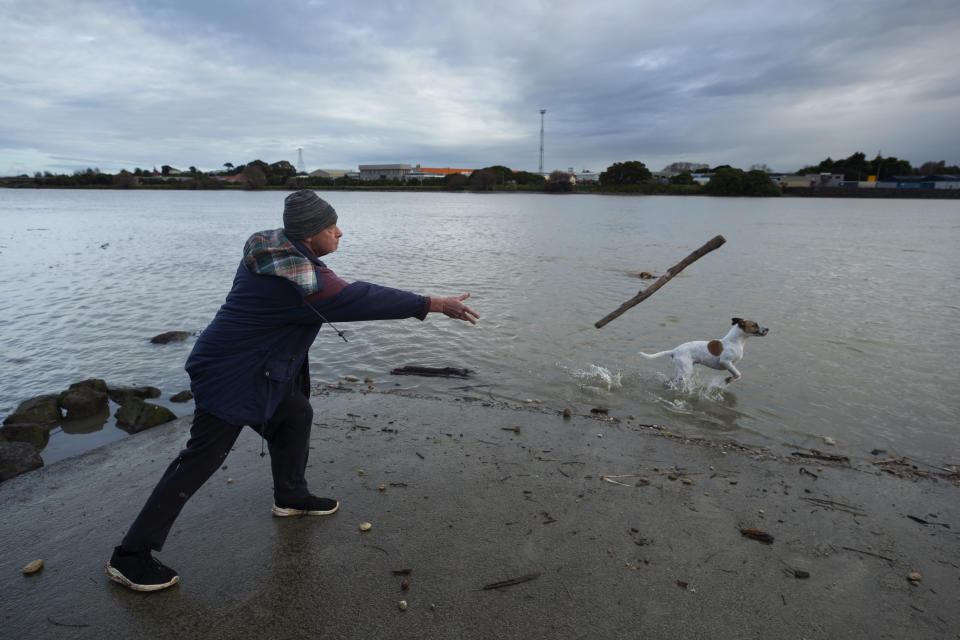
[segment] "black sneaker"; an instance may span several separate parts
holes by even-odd
[[[290,503],[275,503],[272,508],[273,515],[282,517],[286,516],[307,515],[315,516],[320,515],[330,515],[337,511],[339,507],[339,502],[333,499],[327,498],[320,498],[309,494],[306,498]]]
[[[160,590],[178,583],[179,577],[175,570],[165,566],[153,557],[149,551],[130,553],[124,553],[119,546],[114,549],[110,562],[105,567],[105,573],[110,579],[123,585],[133,590],[146,592]]]

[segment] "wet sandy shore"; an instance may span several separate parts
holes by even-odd
[[[960,638],[960,487],[946,474],[921,474],[855,459],[849,462],[775,456],[730,444],[695,441],[615,416],[580,415],[565,419],[555,409],[516,409],[484,403],[329,390],[314,398],[315,422],[308,478],[315,493],[340,499],[340,512],[328,518],[272,518],[269,464],[256,434],[246,429],[225,465],[188,503],[159,558],[180,572],[181,584],[155,594],[136,594],[106,580],[102,567],[163,470],[185,442],[189,421],[182,419],[0,484],[0,635],[4,638],[692,638]],[[41,572],[25,577],[20,569],[38,557],[46,563]],[[744,528],[760,529],[774,539],[770,544],[742,534]],[[491,590],[484,586],[517,578],[524,581]]]

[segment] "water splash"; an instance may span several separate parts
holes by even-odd
[[[594,364],[590,364],[587,369],[580,369],[572,371],[572,374],[577,381],[579,387],[584,391],[596,393],[607,393],[617,391],[621,389],[623,385],[622,380],[622,371],[613,371],[605,367]]]

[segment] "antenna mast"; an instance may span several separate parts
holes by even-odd
[[[544,116],[546,112],[546,109],[540,109],[540,138],[539,161],[539,172],[542,176],[543,172],[543,166],[544,144]]]

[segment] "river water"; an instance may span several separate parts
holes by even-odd
[[[690,436],[729,439],[780,450],[799,445],[866,458],[874,448],[938,465],[958,462],[960,438],[958,386],[960,201],[828,199],[742,199],[522,194],[331,192],[323,194],[338,210],[344,238],[326,263],[346,280],[367,280],[430,295],[472,294],[470,304],[483,316],[476,327],[432,314],[427,319],[350,324],[347,344],[325,327],[310,352],[313,378],[334,383],[349,374],[374,378],[379,388],[504,401],[585,412],[597,406]],[[222,304],[249,233],[280,226],[284,192],[60,190],[0,190],[0,413],[6,415],[28,396],[58,392],[82,378],[101,377],[113,385],[154,385],[164,392],[159,401],[184,416],[193,406],[169,404],[169,396],[190,386],[182,366],[194,341],[154,346],[148,338],[168,330],[201,331]],[[742,380],[724,388],[722,373],[702,368],[693,388],[673,388],[670,359],[644,360],[636,352],[665,350],[687,340],[723,337],[735,316],[756,320],[771,331],[746,343]],[[593,324],[650,283],[635,276],[643,270],[659,275],[718,233],[728,242],[687,269],[650,298],[598,331]],[[47,464],[127,435],[111,422],[55,428],[42,455]],[[468,367],[477,374],[469,381],[389,376],[390,369],[404,365]]]

